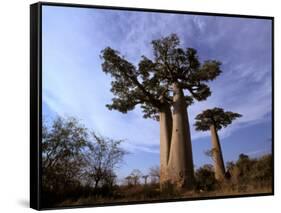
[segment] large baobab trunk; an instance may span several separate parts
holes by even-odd
[[[186,103],[184,97],[183,91],[182,90],[177,83],[174,83],[173,88],[174,95],[173,96],[173,118],[172,135],[170,153],[169,159],[168,166],[169,179],[171,183],[176,185],[180,188],[183,187],[191,189],[193,187],[194,177],[194,173],[192,151],[189,122],[188,119]]]
[[[168,177],[167,171],[167,167],[169,156],[171,139],[172,131],[172,116],[170,106],[167,104],[163,104],[163,105],[160,110],[159,114],[160,130],[160,188],[167,181]]]
[[[214,125],[211,125],[210,130],[211,130],[212,150],[212,156],[214,160],[215,178],[218,180],[222,180],[224,179],[225,171],[224,163],[222,153],[220,144],[219,139],[217,132],[217,131]]]

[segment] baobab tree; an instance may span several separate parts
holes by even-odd
[[[143,175],[142,177],[144,180],[144,185],[147,185],[147,180],[149,176],[150,175]]]
[[[135,169],[131,172],[130,176],[132,179],[134,185],[135,187],[138,183],[139,184],[140,179],[142,176],[142,174],[140,170],[136,169]]]
[[[196,116],[196,122],[195,124],[196,130],[201,131],[211,131],[211,136],[212,148],[210,152],[210,154],[214,160],[215,178],[220,181],[224,179],[225,172],[225,168],[223,158],[220,142],[218,134],[218,130],[222,129],[222,128],[227,126],[232,123],[233,120],[242,116],[240,114],[228,111],[224,111],[222,108],[218,108],[216,107],[212,109],[210,109],[204,110],[204,111]]]
[[[102,68],[104,72],[111,75],[113,79],[112,84],[111,91],[115,96],[107,107],[125,113],[133,109],[136,105],[140,104],[144,118],[153,118],[160,121],[160,163],[161,183],[168,181],[182,187],[192,187],[194,178],[194,173],[190,131],[187,109],[195,100],[201,101],[206,99],[211,93],[210,89],[204,82],[215,79],[220,73],[220,62],[213,60],[205,61],[202,65],[199,61],[196,50],[191,48],[184,49],[180,47],[180,42],[177,34],[171,34],[170,36],[161,38],[157,40],[152,41],[153,56],[152,60],[143,55],[137,67],[125,59],[119,52],[108,47],[103,50],[101,56],[103,60]]]
[[[130,176],[129,176],[125,177],[125,178],[127,185],[127,186],[131,186],[132,184],[132,177]]]

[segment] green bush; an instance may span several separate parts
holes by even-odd
[[[215,175],[213,170],[213,166],[208,164],[206,164],[198,169],[195,173],[196,183],[196,190],[210,191],[215,189],[217,184],[217,182],[215,178]]]

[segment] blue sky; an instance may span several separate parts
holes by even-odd
[[[174,14],[139,12],[65,7],[43,6],[43,114],[45,119],[51,120],[56,116],[75,116],[88,127],[105,136],[117,139],[125,139],[123,147],[131,153],[125,157],[125,164],[117,171],[120,177],[126,176],[135,168],[140,169],[143,173],[147,172],[149,167],[159,165],[159,124],[155,121],[143,118],[139,107],[126,114],[115,111],[110,111],[104,106],[111,102],[112,95],[110,91],[110,77],[105,75],[101,69],[100,51],[108,46],[118,50],[130,61],[137,65],[141,55],[152,56],[150,41],[177,32],[183,47],[191,47],[197,49],[200,60],[214,59],[219,60],[223,63],[221,68],[223,72],[217,79],[209,84],[213,93],[206,101],[197,102],[188,109],[191,131],[194,161],[197,168],[203,164],[212,162],[210,158],[204,155],[205,151],[211,148],[210,132],[196,132],[193,127],[194,117],[204,109],[215,107],[221,107],[244,115],[228,127],[219,132],[225,161],[236,160],[240,153],[245,153],[254,157],[271,152],[271,124],[272,120],[271,83],[271,20],[257,19]]]

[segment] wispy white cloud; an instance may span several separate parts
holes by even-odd
[[[157,122],[143,118],[139,107],[126,114],[108,110],[105,105],[111,102],[112,95],[110,91],[110,78],[101,71],[101,61],[99,57],[100,51],[107,46],[117,49],[131,61],[136,64],[142,55],[152,56],[150,41],[172,33],[177,33],[181,38],[183,46],[189,46],[197,48],[202,61],[209,58],[222,60],[223,64],[223,74],[210,84],[213,94],[207,101],[196,103],[188,109],[192,136],[193,140],[208,136],[206,132],[195,132],[193,125],[195,116],[206,108],[219,107],[241,113],[243,117],[234,122],[232,126],[220,132],[222,137],[227,137],[240,128],[262,122],[271,111],[271,105],[270,101],[271,91],[270,74],[271,70],[270,61],[270,45],[267,24],[256,21],[240,19],[184,15],[138,13],[113,11],[109,12],[85,9],[62,9],[50,9],[45,13],[43,27],[43,101],[53,111],[61,115],[78,117],[88,126],[101,134],[114,138],[126,140],[124,147],[133,152],[142,151],[153,153],[158,153],[159,139],[159,127]]]
[[[123,145],[124,148],[128,151],[132,153],[140,151],[154,154],[159,154],[160,152],[159,146],[151,145],[152,144],[148,145],[145,145],[142,143],[139,144],[131,143],[128,141],[126,142],[125,140],[125,143]]]

